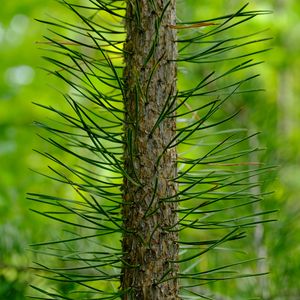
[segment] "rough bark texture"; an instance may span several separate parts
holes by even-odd
[[[168,118],[159,123],[158,127],[153,131],[154,125],[160,117],[164,107],[169,106],[176,93],[176,65],[175,61],[177,53],[175,40],[176,36],[176,31],[168,26],[176,24],[175,1],[157,0],[140,0],[138,1],[128,1],[126,26],[127,36],[125,47],[125,59],[126,67],[124,72],[125,84],[125,135],[124,164],[128,175],[124,180],[123,193],[124,201],[123,208],[124,226],[127,230],[123,237],[124,261],[121,282],[121,288],[124,293],[123,299],[152,299],[178,299],[178,283],[176,277],[178,266],[175,261],[178,257],[178,234],[176,230],[177,215],[176,211],[177,205],[175,201],[177,190],[177,185],[173,180],[177,174],[176,160],[177,156],[175,147],[167,147],[174,137],[176,128],[175,118]]]

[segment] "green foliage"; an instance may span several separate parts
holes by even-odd
[[[33,242],[63,238],[68,234],[61,231],[62,226],[38,215],[27,213],[29,204],[24,201],[24,195],[27,190],[41,192],[48,190],[59,197],[74,197],[74,192],[64,186],[32,173],[27,169],[32,168],[45,172],[47,168],[46,160],[31,152],[32,148],[48,151],[50,147],[33,135],[37,130],[30,125],[33,120],[46,120],[48,125],[49,112],[30,105],[32,101],[65,109],[66,105],[55,90],[65,93],[69,90],[62,81],[41,71],[37,67],[49,68],[48,62],[39,59],[41,52],[39,48],[51,48],[41,43],[41,37],[45,32],[45,28],[33,20],[33,18],[46,19],[49,14],[62,15],[65,21],[73,22],[75,18],[54,1],[40,1],[24,0],[19,2],[4,1],[0,11],[0,48],[1,58],[0,71],[2,79],[0,85],[0,164],[1,168],[0,181],[1,274],[2,278],[0,299],[18,299],[11,290],[17,290],[21,299],[25,299],[27,282],[47,289],[49,283],[44,279],[31,276],[33,272],[26,272],[29,260],[37,260],[35,252],[28,252],[26,245]],[[269,32],[260,36],[274,36],[272,43],[273,50],[265,55],[259,55],[260,59],[267,59],[267,63],[254,68],[255,72],[264,75],[247,84],[247,89],[267,89],[262,93],[245,93],[236,95],[224,104],[217,119],[241,109],[238,116],[230,121],[230,128],[250,128],[250,135],[259,128],[263,133],[254,138],[261,147],[267,147],[268,151],[256,152],[257,157],[268,163],[281,165],[277,174],[269,172],[260,178],[264,190],[274,190],[275,194],[259,204],[263,210],[272,210],[275,206],[280,208],[280,221],[266,225],[262,243],[266,245],[270,272],[265,289],[269,294],[262,299],[296,299],[300,293],[298,281],[300,260],[298,245],[299,236],[299,183],[297,179],[299,171],[299,136],[298,125],[299,113],[297,75],[299,71],[298,15],[300,7],[298,1],[253,0],[250,4],[251,9],[270,8],[274,15],[259,17],[234,28],[235,34],[242,35],[270,27]],[[246,254],[239,249],[245,249],[250,257],[261,256],[253,243],[255,231],[249,231],[246,239],[234,240],[232,246],[237,250],[229,252],[224,246],[221,255],[216,256],[214,250],[207,253],[207,259],[202,258],[189,265],[191,269],[204,271],[210,261],[211,267],[225,265],[224,259],[233,261],[237,258],[244,261]],[[195,8],[197,1],[179,1],[178,16],[180,21],[189,19],[195,22],[221,14],[229,14],[238,9],[236,2],[220,1],[214,2],[206,0],[201,1],[201,8]],[[255,290],[259,294],[260,278],[247,278],[249,279],[212,282],[201,290],[208,293],[213,289],[217,298],[228,299],[249,299]],[[183,61],[179,71],[179,89],[193,88],[191,82],[205,77],[214,69],[221,71],[221,63],[211,68],[203,65],[189,64],[187,75]],[[24,85],[14,81],[13,68],[24,65],[34,68],[34,77]],[[215,239],[208,233],[191,230],[187,235],[200,243],[202,239]],[[191,158],[198,153],[197,149],[188,151],[188,146],[181,145],[181,151]],[[245,272],[251,272],[257,267],[261,266],[263,261],[249,262]],[[52,148],[50,153],[57,155],[61,161],[67,161],[66,155]],[[26,16],[27,23],[13,22],[16,15]],[[41,210],[41,204],[31,202],[30,206],[36,210]],[[223,70],[228,69],[232,62],[226,60],[222,66]],[[258,50],[258,44],[252,44],[250,48]],[[245,78],[254,74],[245,70]],[[54,286],[63,287],[63,283],[54,282]],[[241,271],[244,267],[240,266],[235,267]],[[197,107],[196,99],[192,108]],[[15,32],[13,28],[23,29]],[[182,35],[188,30],[181,30]],[[201,31],[208,32],[207,27]],[[50,83],[55,89],[46,85]]]

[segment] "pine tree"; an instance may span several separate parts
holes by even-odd
[[[70,92],[63,97],[69,105],[69,111],[39,104],[60,118],[55,125],[37,124],[49,131],[51,136],[44,139],[67,155],[67,159],[48,153],[42,154],[52,161],[50,168],[53,174],[48,176],[69,188],[67,196],[30,193],[29,198],[53,208],[38,213],[63,223],[70,228],[58,239],[34,245],[49,249],[42,254],[50,257],[46,265],[38,261],[38,269],[45,273],[45,277],[57,283],[54,288],[33,287],[48,299],[196,299],[213,299],[213,293],[204,291],[203,284],[220,280],[243,277],[248,274],[232,274],[231,269],[252,261],[227,262],[224,256],[223,264],[204,270],[198,266],[199,260],[225,243],[233,243],[245,237],[248,228],[256,225],[257,217],[270,212],[249,213],[248,208],[261,199],[262,194],[254,194],[250,178],[263,172],[268,168],[252,167],[242,159],[258,149],[249,149],[247,132],[238,128],[227,128],[230,121],[237,113],[227,116],[219,114],[224,104],[236,94],[244,92],[241,87],[257,75],[240,78],[241,72],[258,64],[250,57],[266,49],[241,52],[245,47],[268,39],[253,39],[254,34],[232,36],[225,34],[249,19],[268,11],[247,11],[247,4],[235,13],[210,19],[187,22],[177,22],[175,0],[149,0],[131,1],[91,0],[70,2],[63,0],[62,2],[77,19],[72,23],[66,20],[42,21],[52,28],[46,43],[52,45],[54,54],[46,58],[56,67],[49,72],[69,84]],[[190,63],[206,65],[197,83],[184,91],[177,88],[177,68]],[[231,61],[230,67],[224,71],[208,70],[223,60]],[[238,75],[236,81],[227,80]]]

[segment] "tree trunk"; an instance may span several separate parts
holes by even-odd
[[[141,0],[137,1],[127,1],[126,24],[127,37],[125,45],[124,95],[125,115],[125,136],[124,161],[125,171],[123,189],[123,225],[126,230],[123,236],[123,267],[121,279],[121,289],[124,293],[122,299],[161,299],[178,299],[178,284],[176,276],[178,269],[176,261],[178,257],[178,236],[176,224],[178,220],[176,198],[178,187],[175,181],[177,174],[177,155],[175,147],[169,147],[175,144],[176,125],[175,114],[171,112],[175,105],[176,89],[176,31],[168,25],[176,25],[175,0],[170,1],[162,0]],[[161,120],[162,112],[169,110],[169,117]]]

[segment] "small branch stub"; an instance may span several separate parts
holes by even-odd
[[[168,25],[170,28],[175,29],[186,29],[195,28],[211,26],[218,25],[217,23],[211,22],[199,22],[201,23],[197,23],[189,25]]]

